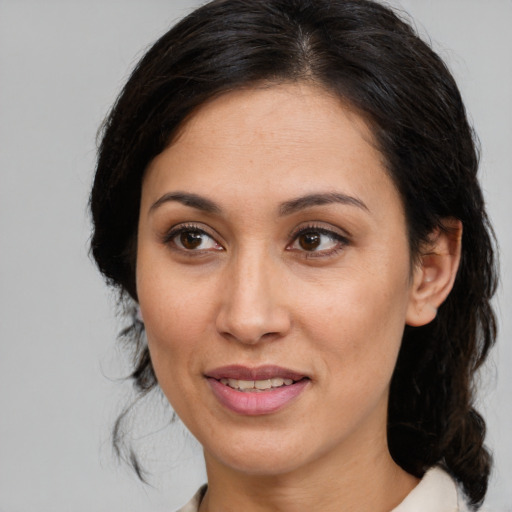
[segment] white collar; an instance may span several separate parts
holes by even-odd
[[[464,512],[468,510],[462,497],[453,479],[444,470],[439,467],[433,467],[426,472],[420,482],[392,512]]]
[[[392,512],[470,512],[466,504],[453,479],[444,470],[439,467],[433,467],[427,471],[419,483]],[[201,487],[193,498],[183,507],[176,512],[197,512],[201,501],[207,489],[206,484]]]

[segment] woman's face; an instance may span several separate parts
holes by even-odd
[[[203,445],[207,462],[251,474],[280,474],[309,467],[323,459],[350,460],[387,454],[386,419],[389,387],[411,301],[410,259],[403,206],[364,121],[337,99],[312,85],[291,84],[231,92],[201,107],[186,124],[176,141],[151,162],[144,177],[138,236],[137,288],[152,360],[160,386],[181,419]]]

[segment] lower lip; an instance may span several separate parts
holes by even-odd
[[[232,411],[239,414],[252,416],[269,414],[280,410],[301,394],[309,382],[309,379],[303,379],[290,385],[263,391],[249,392],[244,392],[236,390],[211,377],[207,379],[214,394],[220,403]]]

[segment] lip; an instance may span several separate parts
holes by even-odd
[[[265,365],[252,368],[241,365],[230,365],[227,366],[216,368],[205,373],[206,377],[209,377],[218,380],[223,378],[243,380],[263,380],[277,377],[275,378],[291,379],[297,381],[309,376],[289,369],[274,365]]]
[[[239,365],[233,365],[214,369],[204,374],[213,394],[222,405],[231,411],[241,415],[254,416],[274,413],[282,409],[299,397],[309,384],[310,380],[306,375],[278,366],[269,365],[252,368]],[[246,392],[237,390],[220,382],[220,379],[259,380],[265,380],[272,378],[293,379],[295,383],[264,391]]]

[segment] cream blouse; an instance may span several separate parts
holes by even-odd
[[[454,481],[445,471],[438,467],[432,467],[424,476],[419,483],[406,497],[402,502],[390,512],[470,512],[463,495]],[[184,506],[176,512],[198,512],[199,506],[208,486],[204,485],[198,491],[194,497]]]

